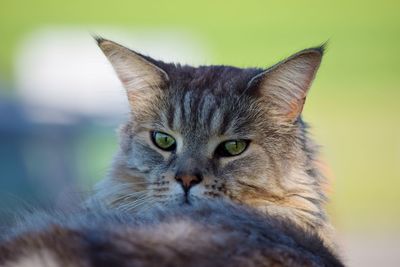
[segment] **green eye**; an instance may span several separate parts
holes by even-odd
[[[167,151],[171,151],[175,150],[176,146],[176,140],[171,136],[167,134],[162,132],[155,131],[153,132],[152,133],[152,139],[155,145],[161,149]]]
[[[224,157],[232,156],[236,156],[244,152],[246,149],[249,143],[249,141],[247,140],[229,140],[224,142],[219,145],[216,152],[221,156],[226,156]]]

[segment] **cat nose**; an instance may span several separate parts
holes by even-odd
[[[199,184],[203,179],[201,174],[200,173],[188,174],[182,173],[178,173],[175,178],[177,182],[181,184],[185,192],[188,192],[190,188],[197,184]]]

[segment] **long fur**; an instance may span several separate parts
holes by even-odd
[[[343,266],[340,261],[323,243],[317,236],[298,228],[293,224],[275,216],[270,216],[252,211],[245,207],[215,200],[198,202],[192,206],[169,206],[155,207],[145,213],[133,215],[130,213],[107,209],[97,206],[86,209],[79,209],[72,212],[35,213],[35,215],[26,217],[24,221],[4,238],[0,245],[0,266],[8,267],[37,266],[68,266],[81,267],[118,266],[122,267],[135,266],[153,267],[158,266],[294,266]]]
[[[120,131],[120,147],[107,178],[97,186],[96,198],[108,202],[112,207],[133,212],[157,204],[181,201],[185,194],[175,179],[177,172],[199,170],[204,178],[202,182],[191,189],[187,197],[192,202],[206,198],[222,198],[247,205],[260,211],[285,217],[304,229],[318,233],[329,246],[335,247],[331,227],[324,210],[326,181],[318,167],[317,147],[308,135],[307,127],[301,117],[301,113],[306,95],[319,67],[323,52],[321,47],[304,50],[267,69],[251,68],[244,69],[228,66],[206,66],[194,67],[165,63],[137,53],[105,39],[98,39],[99,45],[111,62],[126,89],[131,106],[131,115]],[[236,157],[216,157],[214,153],[216,146],[227,139],[250,139],[248,150]],[[177,151],[170,153],[157,149],[150,137],[150,132],[155,130],[168,133],[178,141]],[[146,70],[146,76],[140,80],[141,86],[132,85],[131,76],[138,69]]]
[[[343,266],[333,251],[334,245],[329,222],[325,212],[325,180],[318,168],[318,156],[316,146],[309,136],[306,124],[300,116],[307,94],[321,61],[323,48],[305,49],[268,69],[250,68],[244,69],[228,66],[207,66],[193,67],[161,62],[135,52],[108,40],[98,39],[99,46],[108,58],[126,89],[131,108],[131,117],[120,128],[120,147],[115,157],[108,177],[97,185],[96,193],[87,203],[88,209],[73,212],[37,213],[23,222],[5,237],[0,245],[0,266],[26,266],[30,261],[32,265],[63,266],[258,266]],[[217,156],[217,149],[225,140],[247,140],[249,146],[242,154],[232,157]],[[176,151],[164,151],[156,146],[151,137],[153,131],[165,132],[176,140]],[[201,182],[185,191],[177,181],[178,172],[189,176],[196,172],[202,177]],[[98,200],[106,206],[97,207]]]

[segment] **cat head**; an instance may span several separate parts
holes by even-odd
[[[268,212],[293,215],[293,209],[301,216],[323,216],[320,205],[323,200],[321,189],[321,179],[315,164],[313,145],[306,135],[306,127],[301,118],[301,112],[309,89],[319,67],[323,53],[323,47],[312,48],[301,51],[267,69],[253,68],[239,68],[228,66],[205,66],[195,67],[164,63],[140,54],[111,41],[99,38],[98,44],[112,65],[126,90],[131,110],[129,119],[121,128],[121,145],[109,178],[99,186],[102,195],[114,205],[133,210],[151,205],[175,202],[187,204],[206,198],[223,198],[250,205]]]

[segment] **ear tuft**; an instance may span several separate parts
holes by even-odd
[[[305,50],[313,50],[320,53],[322,57],[324,55],[327,49],[328,45],[328,41],[327,41],[323,43],[319,46],[308,49]]]
[[[94,34],[92,36],[95,40],[100,47],[100,45],[101,43],[106,40],[107,39],[105,39],[102,37],[98,35]]]

